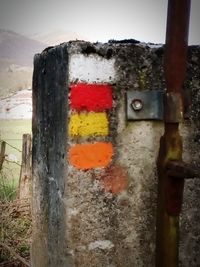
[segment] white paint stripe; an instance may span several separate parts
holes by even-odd
[[[104,58],[97,55],[93,55],[85,56],[81,54],[73,54],[70,59],[69,68],[69,72],[70,82],[73,82],[79,80],[79,82],[86,82],[107,83],[112,83],[115,79],[115,71],[114,64],[115,60],[114,59],[110,59],[108,60]]]

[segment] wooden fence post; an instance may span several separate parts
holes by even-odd
[[[5,141],[2,141],[1,144],[0,159],[0,172],[2,169],[3,163],[5,159],[5,155],[6,143]]]
[[[30,197],[30,189],[31,171],[31,135],[29,134],[25,134],[23,135],[22,152],[22,160],[20,176],[19,185],[19,199],[31,198]]]

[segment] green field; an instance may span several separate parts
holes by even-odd
[[[21,158],[22,142],[22,138],[23,134],[27,134],[25,133],[31,134],[31,120],[0,120],[0,141],[6,141],[6,154],[11,162],[5,161],[3,165],[3,172],[8,179],[12,179],[16,180],[19,179],[20,172]],[[17,162],[12,162],[13,160],[14,158]]]

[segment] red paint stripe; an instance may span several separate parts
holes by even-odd
[[[85,110],[88,111],[94,111],[96,112],[105,110],[113,108],[112,107],[112,88],[110,85],[98,84],[87,84],[81,83],[79,84],[72,84],[71,87],[71,92],[70,96],[71,108],[72,109],[79,111]]]

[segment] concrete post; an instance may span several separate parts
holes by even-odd
[[[72,42],[50,49],[35,57],[35,62],[33,82],[33,224],[32,267],[89,267],[112,267],[155,266],[155,240],[157,185],[156,163],[160,138],[163,133],[163,121],[127,121],[126,114],[126,90],[150,90],[165,89],[163,74],[163,47],[126,41],[103,44],[93,44],[85,42]],[[199,181],[195,179],[186,183],[181,228],[180,259],[182,266],[195,266],[195,261],[200,255],[198,244],[200,228],[197,218],[197,213],[200,203],[197,197],[200,190]],[[188,121],[182,124],[181,131],[184,141],[184,161],[198,163],[199,131],[199,125],[198,100],[200,95],[198,75],[200,71],[196,64],[200,59],[200,47],[191,47],[189,52],[188,71],[188,77],[185,86],[193,92],[193,107]]]

